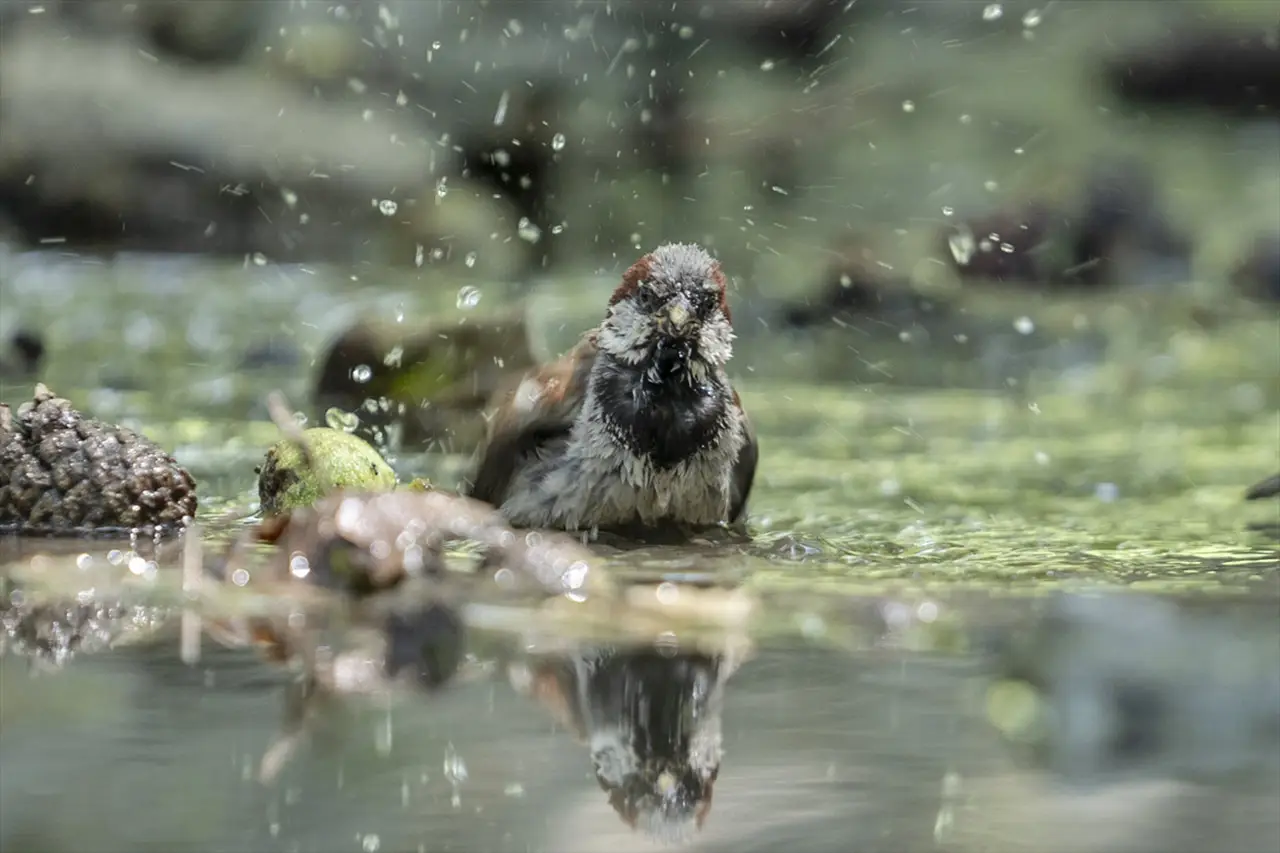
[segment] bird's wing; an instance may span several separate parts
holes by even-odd
[[[503,503],[519,466],[525,463],[533,453],[550,442],[567,436],[582,406],[597,350],[593,333],[559,359],[525,373],[517,383],[499,392],[492,410],[487,440],[480,454],[480,461],[467,493],[472,497],[498,507]]]
[[[731,478],[729,523],[738,523],[745,515],[747,505],[753,484],[759,453],[759,448],[756,433],[746,412],[742,408],[738,394],[735,389],[734,394],[734,403],[742,414],[742,426],[745,436],[745,442],[736,459]]]

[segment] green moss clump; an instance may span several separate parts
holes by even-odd
[[[259,469],[258,493],[262,510],[266,515],[275,515],[312,504],[326,493],[336,489],[358,489],[372,491],[388,491],[396,486],[396,475],[376,449],[359,437],[342,431],[328,428],[315,428],[304,431],[303,436],[313,464],[308,466],[302,449],[293,441],[285,438],[268,449],[263,465]]]

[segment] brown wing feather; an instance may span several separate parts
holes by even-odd
[[[758,461],[759,449],[756,433],[746,413],[742,408],[738,395],[735,389],[734,402],[742,414],[742,424],[746,441],[735,462],[731,477],[731,485],[729,523],[734,524],[743,520],[752,488]]]
[[[518,468],[541,447],[568,434],[581,407],[597,350],[593,333],[587,336],[572,350],[559,359],[528,372],[495,395],[487,441],[481,451],[479,463],[466,494],[498,507],[504,502]],[[516,395],[536,391],[536,399],[517,401]]]

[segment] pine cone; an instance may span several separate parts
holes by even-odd
[[[172,457],[145,438],[127,429],[87,418],[40,384],[32,401],[23,404],[14,415],[7,406],[0,406],[0,530],[39,535],[78,535],[129,530],[164,532],[179,527],[185,517],[194,517],[197,506],[194,480]]]

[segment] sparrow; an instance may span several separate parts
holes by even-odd
[[[513,526],[585,531],[673,528],[698,529],[742,520],[757,466],[758,445],[754,430],[725,372],[734,338],[722,266],[697,244],[664,244],[631,265],[610,298],[605,319],[559,360],[529,371],[492,401],[489,429],[468,494],[497,507]]]

